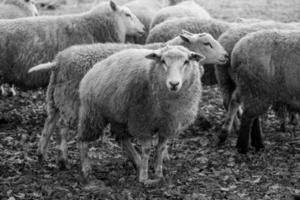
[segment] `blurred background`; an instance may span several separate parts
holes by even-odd
[[[234,21],[238,17],[250,18],[271,19],[284,22],[299,21],[300,19],[300,1],[298,0],[232,0],[196,0],[199,4],[205,8],[213,17],[223,19],[230,21]],[[79,12],[87,10],[92,7],[91,6],[105,0],[36,0],[38,5],[38,9],[41,10],[41,14],[55,14],[70,13]],[[131,0],[116,0],[114,1],[120,4],[123,4]]]

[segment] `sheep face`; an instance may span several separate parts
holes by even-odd
[[[161,85],[161,87],[166,87],[169,91],[174,93],[179,92],[183,85],[184,84],[189,82],[192,78],[194,70],[199,68],[199,62],[205,59],[204,56],[188,50],[182,47],[174,47],[176,46],[171,47],[167,46],[166,48],[160,49],[146,56],[146,58],[154,60],[153,71],[155,71],[155,76],[158,81]]]
[[[33,1],[31,0],[21,0],[27,5],[33,16],[38,16],[39,14],[37,9]]]
[[[186,31],[183,31],[183,32],[180,36],[184,43],[183,45],[189,49],[190,49],[196,52],[201,52],[206,58],[203,62],[203,64],[225,64],[228,60],[228,54],[220,43],[214,39],[211,35],[207,33],[195,34],[190,33]]]
[[[145,32],[145,28],[144,26],[134,14],[132,13],[130,9],[124,6],[120,6],[116,5],[113,1],[110,1],[110,5],[111,9],[115,12],[118,19],[119,24],[124,28],[125,32],[126,35],[135,36],[142,36]]]

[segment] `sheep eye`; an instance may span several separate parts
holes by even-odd
[[[184,62],[184,65],[188,65],[189,63],[188,59],[187,61],[186,59]]]
[[[130,17],[131,17],[131,15],[127,13],[126,12],[125,16]]]
[[[202,43],[206,46],[210,46],[212,49],[212,45],[208,42],[204,43]]]
[[[166,64],[165,60],[161,60],[161,63],[165,65]]]

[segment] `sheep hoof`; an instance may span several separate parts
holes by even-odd
[[[158,179],[148,179],[141,181],[146,187],[151,187],[159,184],[162,180],[161,178],[156,178]]]
[[[218,146],[223,145],[226,140],[228,135],[227,130],[223,129],[222,128],[221,132],[218,137]]]
[[[58,159],[57,164],[60,170],[66,170],[70,169],[70,165],[69,167],[68,162],[63,159]]]
[[[287,128],[285,124],[283,122],[280,126],[280,127],[279,131],[282,132],[287,132]]]
[[[37,153],[38,161],[39,163],[43,163],[47,160],[47,156],[42,153],[38,150]]]
[[[237,145],[237,151],[242,154],[247,154],[248,150],[248,147],[246,147],[242,145]]]

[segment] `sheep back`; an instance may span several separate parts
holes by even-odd
[[[195,2],[192,0],[188,0],[190,1],[184,1],[177,4],[173,6],[166,7],[160,10],[153,19],[150,27],[151,29],[163,22],[169,19],[175,18],[190,17],[195,17],[199,19],[203,19],[207,20],[212,18],[211,17],[209,13]]]

